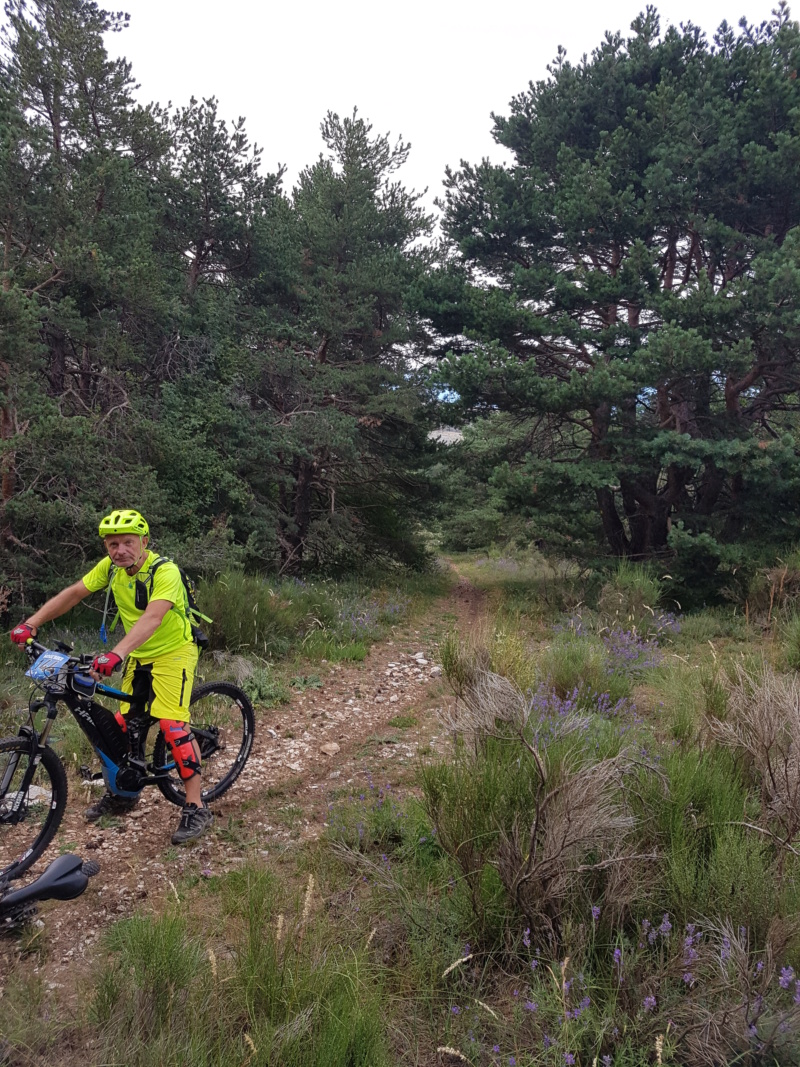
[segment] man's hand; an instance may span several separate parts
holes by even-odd
[[[25,645],[29,639],[33,639],[38,631],[36,627],[32,627],[26,623],[21,623],[12,630],[10,635],[12,642],[21,645]]]
[[[121,657],[113,652],[109,652],[96,656],[93,661],[91,671],[97,674],[108,677],[116,670],[120,667],[123,661]]]

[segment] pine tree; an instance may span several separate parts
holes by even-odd
[[[495,138],[514,154],[510,167],[482,163],[447,174],[445,228],[457,250],[457,264],[442,272],[430,308],[442,328],[456,336],[441,374],[475,413],[502,410],[522,419],[543,418],[562,445],[556,456],[532,452],[504,476],[517,505],[549,515],[579,498],[596,512],[610,551],[639,557],[664,550],[677,527],[727,540],[797,534],[799,466],[793,433],[798,409],[798,335],[800,187],[797,182],[800,33],[782,5],[773,21],[735,33],[724,23],[711,43],[691,24],[662,34],[653,7],[635,20],[629,40],[610,33],[592,56],[573,66],[561,51],[547,78],[513,100],[510,116],[495,118]]]
[[[302,172],[294,196],[286,243],[295,249],[294,272],[282,298],[271,295],[284,310],[281,324],[272,306],[269,330],[261,342],[256,404],[270,413],[277,430],[276,503],[282,570],[296,572],[306,556],[326,565],[353,559],[368,545],[373,553],[403,554],[411,523],[400,518],[409,501],[424,494],[425,484],[410,473],[426,447],[426,422],[419,379],[409,355],[418,325],[406,307],[407,296],[426,265],[426,255],[413,246],[432,224],[419,205],[419,198],[391,178],[407,157],[409,146],[372,133],[370,125],[356,115],[343,119],[329,113],[321,128],[329,153]]]

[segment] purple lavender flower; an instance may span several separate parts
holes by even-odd
[[[599,906],[593,906],[591,909],[591,913],[593,922],[597,922],[600,916],[601,910]]]
[[[800,981],[795,981],[795,990],[793,1000],[795,1004],[800,1004]]]
[[[646,996],[643,1002],[643,1008],[645,1012],[650,1012],[654,1010],[656,1006],[656,998],[651,994]]]
[[[622,963],[622,949],[618,947],[614,949],[613,955],[614,965],[620,967],[621,967]]]
[[[499,1053],[500,1051],[500,1047],[498,1044],[494,1044],[492,1048],[492,1052],[495,1053]]]
[[[723,962],[729,959],[731,954],[731,949],[730,940],[727,936],[723,936],[720,952],[720,958]]]
[[[682,979],[685,984],[690,985],[694,982],[694,975],[688,971],[683,974]]]
[[[552,1039],[545,1033],[543,1037],[543,1045],[546,1050],[551,1047],[553,1043]]]
[[[569,1052],[565,1052],[563,1057],[565,1063],[568,1067],[572,1067],[575,1063],[575,1055]]]
[[[451,1008],[451,1013],[455,1015],[456,1015],[460,1014],[461,1010],[459,1006],[455,1005],[454,1004]]]
[[[523,934],[523,944],[526,948],[530,948],[531,941],[530,940],[530,929],[526,928]]]
[[[607,653],[609,674],[621,673],[636,676],[649,669],[658,665],[663,660],[663,654],[654,639],[643,638],[633,630],[616,629],[608,632],[601,637]]]
[[[532,1013],[537,1011],[538,1005],[534,1002],[529,1000],[524,1003],[524,1009]]]
[[[509,1063],[509,1067],[516,1067],[516,1060],[514,1056],[510,1056],[508,1062]]]
[[[779,980],[780,987],[787,990],[795,976],[795,972],[791,966],[789,966],[781,969]]]
[[[758,961],[756,967],[756,974],[761,974],[763,971],[764,966],[764,962],[762,961]]]
[[[670,921],[667,913],[665,913],[663,917],[662,922],[657,931],[663,936],[667,936],[672,929],[672,925]]]

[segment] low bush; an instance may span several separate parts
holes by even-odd
[[[267,657],[276,657],[300,650],[313,658],[362,660],[369,646],[406,618],[414,600],[426,588],[418,576],[407,579],[408,591],[373,589],[356,583],[308,582],[297,580],[271,581],[239,571],[229,571],[214,580],[199,582],[198,599],[203,611],[214,620],[208,627],[212,648],[234,652],[248,652]],[[429,589],[434,593],[441,583],[432,575]]]
[[[660,611],[659,604],[662,593],[662,584],[650,567],[623,559],[619,562],[613,575],[602,587],[598,601],[597,609],[602,624],[612,629],[634,629],[646,634],[652,620],[656,619]]]

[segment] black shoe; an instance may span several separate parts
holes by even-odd
[[[183,844],[196,839],[203,835],[213,824],[214,820],[213,813],[205,806],[199,807],[193,804],[185,804],[182,810],[181,820],[178,829],[172,834],[171,841],[173,845]]]
[[[104,795],[93,805],[85,810],[84,816],[87,821],[93,822],[105,815],[113,816],[126,814],[134,809],[138,803],[140,797],[123,797],[106,791]]]

